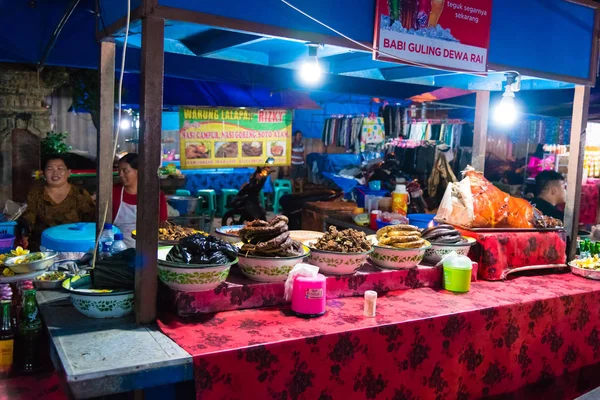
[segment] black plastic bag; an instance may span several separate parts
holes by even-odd
[[[231,244],[223,241],[213,236],[207,236],[200,234],[196,234],[180,240],[178,245],[174,246],[167,255],[167,261],[190,264],[223,264],[233,261],[237,256],[238,249]]]

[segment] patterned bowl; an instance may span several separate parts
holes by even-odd
[[[76,310],[88,317],[104,319],[107,318],[117,318],[131,314],[134,309],[134,290],[121,290],[101,291],[93,289],[90,275],[83,275],[66,279],[62,284],[63,288],[70,292],[71,301]]]
[[[166,257],[171,247],[160,247],[158,253],[158,273],[159,279],[171,289],[186,292],[196,292],[209,290],[213,290],[226,280],[229,274],[231,266],[239,261],[236,259],[225,264],[209,264],[205,265],[193,264],[186,264],[166,261]]]
[[[232,225],[230,226],[224,226],[215,230],[219,238],[227,242],[232,243],[236,243],[240,241],[240,237],[239,236],[238,231],[242,229],[246,225]]]
[[[425,253],[431,246],[428,246],[417,249],[404,249],[379,245],[375,235],[367,236],[372,242],[374,246],[374,250],[370,257],[370,258],[378,267],[389,269],[408,269],[416,266],[423,260]]]
[[[464,236],[462,237],[468,241],[466,243],[454,244],[439,244],[431,243],[431,249],[426,250],[424,258],[428,263],[436,264],[447,254],[454,251],[459,255],[467,256],[471,247],[477,241],[473,238]]]
[[[369,254],[373,252],[373,249],[365,252],[355,253],[346,253],[320,250],[313,247],[314,241],[307,241],[306,244],[310,249],[309,263],[319,267],[319,272],[322,273],[332,275],[347,275],[354,274],[356,270],[360,268],[366,260]]]
[[[291,269],[297,264],[303,261],[304,258],[310,256],[310,249],[303,244],[304,254],[300,256],[288,257],[267,257],[245,256],[242,253],[238,254],[239,260],[239,266],[243,274],[253,280],[263,282],[280,282],[286,280]],[[243,244],[238,243],[239,247]]]

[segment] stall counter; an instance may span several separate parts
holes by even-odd
[[[93,319],[83,316],[72,307],[68,293],[39,290],[37,294],[37,299],[43,319],[48,329],[51,345],[51,355],[54,366],[64,380],[71,396],[76,399],[91,398],[172,384],[192,380],[192,357],[158,330],[156,326],[137,326],[133,316],[115,319]]]
[[[470,293],[459,295],[427,288],[392,292],[377,299],[377,317],[363,317],[363,298],[328,299],[326,316],[309,320],[294,317],[288,308],[268,308],[217,313],[193,322],[180,320],[172,315],[163,315],[159,323],[160,329],[193,356],[197,399],[243,398],[250,392],[256,398],[330,399],[335,398],[473,398],[510,394],[554,398],[561,392],[563,398],[571,398],[595,387],[598,375],[586,378],[585,371],[600,366],[600,315],[593,306],[600,300],[600,283],[568,274],[539,276],[523,276],[504,282],[473,282]]]

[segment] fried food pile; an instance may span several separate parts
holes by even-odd
[[[353,229],[348,229],[340,231],[339,232],[335,226],[329,226],[329,232],[317,240],[313,247],[319,250],[349,253],[359,253],[371,250],[372,245],[364,233]]]
[[[167,227],[163,228],[159,228],[158,237],[160,241],[178,241],[186,237],[198,233],[193,228],[183,227],[169,223]]]
[[[389,246],[404,249],[418,249],[423,247],[430,246],[429,242],[421,237],[421,234],[416,226],[408,225],[395,225],[391,226],[388,226],[381,229],[376,232],[376,236],[380,245]]]
[[[290,257],[303,255],[304,251],[301,243],[290,238],[290,234],[288,230],[288,219],[284,216],[278,216],[269,221],[257,220],[246,223],[244,228],[239,231],[239,236],[244,244],[241,249],[241,254],[246,255],[265,257]]]
[[[438,226],[425,229],[421,234],[422,238],[432,243],[437,244],[460,244],[468,242],[462,236],[452,225],[443,224]]]

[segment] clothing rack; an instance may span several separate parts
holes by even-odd
[[[335,114],[325,120],[323,128],[322,139],[326,147],[331,146],[344,147],[347,152],[352,152],[358,154],[367,151],[376,151],[382,147],[385,138],[383,122],[383,118],[377,117],[375,113],[370,113],[366,116],[363,114],[357,116],[341,114]]]

